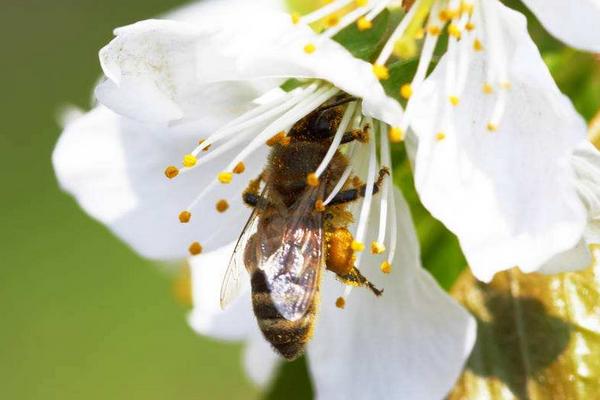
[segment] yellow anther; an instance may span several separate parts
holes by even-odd
[[[224,171],[218,174],[218,181],[224,184],[230,184],[233,178],[233,173]]]
[[[459,97],[452,95],[453,96],[449,96],[449,100],[452,105],[454,106],[458,106],[460,102],[460,101]]]
[[[210,150],[211,145],[209,143],[209,145],[205,147],[202,151],[206,152]],[[207,140],[204,139],[200,139],[202,140],[199,140],[198,144],[201,145]]]
[[[435,139],[438,141],[441,141],[445,139],[446,137],[445,133],[441,132],[439,132],[435,135]]]
[[[452,16],[452,11],[448,9],[443,9],[445,10],[441,10],[438,15],[439,19],[443,22],[446,22],[450,20]]]
[[[379,64],[374,64],[372,67],[374,73],[376,77],[380,80],[385,80],[389,79],[390,75],[389,74],[389,70],[385,65]]]
[[[428,25],[427,31],[430,35],[434,36],[438,36],[441,34],[441,30],[439,26],[435,25],[430,25],[429,27]]]
[[[296,12],[293,12],[290,16],[293,24],[298,24],[300,22],[301,18],[300,14]]]
[[[502,81],[500,84],[500,86],[502,89],[509,90],[512,88],[512,84],[508,81]]]
[[[399,143],[403,141],[405,137],[405,133],[401,128],[397,127],[391,127],[389,131],[389,140],[393,143]]]
[[[183,161],[183,165],[188,168],[192,167],[197,164],[197,159],[194,155],[190,154],[188,154],[184,156]]]
[[[317,173],[309,173],[307,176],[306,181],[309,186],[314,187],[318,186],[319,184],[319,177],[315,174]]]
[[[339,18],[337,15],[333,14],[327,17],[325,23],[328,27],[333,27],[339,24]]]
[[[414,38],[418,40],[423,39],[425,34],[425,30],[423,28],[419,28],[415,33]]]
[[[462,0],[460,7],[461,13],[472,14],[474,9],[474,4],[469,2],[463,1]]]
[[[315,209],[317,212],[321,212],[325,211],[325,207],[324,203],[322,199],[318,199],[315,203]]]
[[[470,21],[466,23],[465,28],[468,31],[473,31],[475,28],[475,24],[472,22]]]
[[[460,29],[456,24],[452,23],[448,25],[448,34],[458,40],[461,38],[461,33]]]
[[[245,164],[242,162],[240,162],[234,167],[233,172],[233,173],[238,174],[242,174],[246,169]]]
[[[395,42],[394,47],[394,53],[397,57],[401,58],[405,58],[405,59],[414,57],[418,51],[418,47],[415,39],[414,38],[406,36]]]
[[[335,304],[337,308],[342,309],[346,308],[345,307],[346,302],[344,298],[342,297],[338,297],[336,300]]]
[[[384,245],[378,242],[374,241],[371,244],[371,253],[374,254],[382,254],[386,249]]]
[[[367,5],[368,4],[368,0],[355,0],[355,3],[357,7],[363,7]]]
[[[401,96],[405,99],[409,99],[412,95],[413,94],[413,90],[411,84],[405,84],[401,86],[400,92]]]
[[[190,254],[194,256],[197,255],[201,254],[203,249],[200,243],[198,242],[193,242],[189,247],[188,249]]]
[[[491,132],[496,132],[498,128],[499,127],[495,124],[491,122],[490,121],[487,125],[487,130]]]
[[[478,39],[475,39],[473,43],[473,49],[476,51],[481,51],[483,50],[483,46],[482,42]]]
[[[164,173],[165,175],[168,179],[172,179],[179,175],[179,170],[177,167],[173,166],[169,166],[165,169]]]
[[[387,261],[383,261],[380,266],[380,270],[385,274],[389,274],[392,270],[392,265]]]
[[[191,213],[188,211],[182,211],[179,215],[178,217],[180,222],[183,223],[187,223],[190,221],[191,217]]]
[[[313,43],[309,43],[304,46],[304,52],[308,54],[311,54],[315,52],[316,51],[316,47]]]
[[[486,82],[483,86],[482,90],[484,94],[489,94],[493,93],[493,88],[491,84],[487,83]]]
[[[367,18],[363,16],[364,17],[359,18],[357,22],[357,27],[360,31],[364,31],[372,28],[373,24],[372,25],[372,21],[368,20]]]
[[[229,203],[224,199],[220,199],[216,204],[216,209],[219,213],[223,213],[228,210],[229,206]]]
[[[364,251],[365,247],[364,243],[354,240],[353,241],[351,245],[352,250],[356,252],[360,252]]]

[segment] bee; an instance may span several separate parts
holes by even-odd
[[[347,285],[367,287],[379,297],[382,293],[362,275],[355,265],[354,237],[348,229],[353,217],[347,209],[347,204],[364,196],[367,187],[356,177],[349,178],[340,191],[325,206],[322,201],[332,192],[349,163],[347,157],[337,150],[326,169],[318,179],[314,174],[329,150],[343,115],[344,105],[356,99],[343,95],[326,103],[296,123],[287,135],[279,134],[266,143],[272,147],[266,167],[257,179],[253,180],[243,194],[243,200],[253,211],[236,245],[221,288],[221,304],[224,308],[239,290],[244,267],[250,276],[253,310],[263,335],[279,354],[289,361],[300,356],[312,336],[318,309],[321,275],[324,268],[336,274],[338,279]],[[342,139],[342,144],[354,141],[367,142],[369,127],[346,132]],[[382,167],[372,192],[377,193],[389,171]]]

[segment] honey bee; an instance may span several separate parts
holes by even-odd
[[[251,182],[243,194],[243,200],[253,211],[237,243],[221,288],[221,304],[224,308],[240,289],[243,265],[250,275],[253,310],[262,333],[280,355],[291,361],[300,356],[312,335],[319,302],[319,289],[322,270],[326,268],[336,274],[338,279],[347,285],[367,287],[379,297],[382,293],[362,275],[355,266],[355,252],[352,246],[354,239],[348,228],[353,216],[347,209],[347,204],[365,195],[366,187],[357,177],[349,178],[340,191],[325,206],[322,200],[332,192],[349,163],[348,159],[338,149],[324,172],[317,178],[314,174],[330,147],[343,115],[343,105],[356,99],[343,95],[326,103],[296,123],[287,135],[279,134],[267,143],[272,147],[267,165],[259,177]],[[342,142],[367,141],[369,127],[345,132]],[[383,167],[372,192],[377,193],[389,171]]]

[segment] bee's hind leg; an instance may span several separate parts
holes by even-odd
[[[245,204],[251,207],[261,209],[263,210],[269,207],[269,201],[263,196],[259,193],[260,185],[263,179],[261,174],[255,179],[250,181],[249,184],[243,193],[242,198]]]
[[[336,194],[333,199],[329,203],[329,205],[337,205],[351,202],[365,196],[366,190],[366,185],[363,185],[358,188],[355,188],[342,191]],[[386,175],[389,175],[389,170],[386,166],[379,171],[379,175],[377,180],[373,188],[373,195],[379,192],[384,180]]]
[[[365,287],[371,290],[375,295],[379,297],[383,294],[383,290],[376,288],[368,279],[363,276],[359,270],[354,266],[348,273],[344,275],[336,274],[338,279],[345,284],[349,286],[360,287]]]

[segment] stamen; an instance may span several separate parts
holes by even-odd
[[[304,47],[304,52],[308,54],[311,54],[315,52],[316,50],[316,45],[313,43],[307,43]]]
[[[186,168],[190,168],[197,164],[197,159],[194,155],[190,154],[188,154],[184,156],[183,160],[183,164]]]
[[[385,274],[387,274],[391,273],[392,269],[392,265],[387,261],[383,261],[380,266],[380,270]]]
[[[230,184],[233,178],[233,173],[224,171],[218,174],[218,181],[223,184]]]
[[[389,140],[393,143],[399,143],[405,140],[405,133],[403,129],[398,127],[391,127],[389,131]]]
[[[178,217],[180,222],[183,223],[188,223],[191,219],[191,213],[188,211],[182,211],[179,215]]]
[[[242,174],[246,169],[245,165],[243,162],[239,162],[233,169],[233,173],[236,174]]]
[[[422,0],[418,0],[404,17],[398,26],[394,31],[384,46],[379,56],[375,61],[375,65],[385,65],[387,61],[391,56],[393,52],[395,43],[403,36],[409,24],[412,20],[414,16],[417,9],[419,9]]]
[[[312,187],[317,187],[319,184],[319,176],[315,173],[311,173],[307,175],[306,181],[307,185],[311,186]]]
[[[332,191],[324,202],[324,205],[328,205],[341,190],[349,178],[352,171],[352,166],[348,165],[345,170],[341,177]],[[351,160],[354,149],[354,143],[347,157]]]
[[[386,80],[390,78],[389,70],[385,65],[375,63],[377,64],[373,64],[372,68],[375,75],[379,80]]]
[[[336,0],[300,18],[300,22],[306,24],[310,24],[318,21],[326,17],[331,14],[336,12],[353,2],[355,0]]]
[[[200,243],[198,242],[193,242],[189,247],[189,253],[193,256],[195,256],[201,254],[203,249]]]
[[[229,203],[224,199],[220,199],[216,204],[216,209],[219,213],[223,213],[227,211],[229,208]]]
[[[360,241],[354,240],[351,245],[352,250],[355,252],[360,252],[364,251],[365,247],[364,243]]]
[[[385,247],[382,243],[374,241],[371,244],[371,253],[374,254],[380,254],[384,253],[386,248]]]
[[[321,163],[315,172],[317,179],[321,176],[335,155],[340,145],[344,135],[347,129],[356,110],[357,106],[355,102],[351,102],[347,107],[329,148]]]
[[[177,167],[173,166],[170,166],[166,168],[164,173],[167,178],[169,179],[173,179],[179,175],[179,170]]]
[[[438,141],[441,141],[445,139],[446,138],[446,134],[443,132],[439,132],[435,135],[435,139]]]
[[[363,31],[371,29],[373,25],[371,21],[365,17],[361,17],[357,22],[357,28],[361,31]]]
[[[335,304],[337,308],[342,309],[344,309],[346,304],[344,297],[338,297],[336,300]]]
[[[409,99],[412,95],[413,94],[413,90],[411,84],[405,84],[401,86],[400,92],[401,96],[405,99]]]
[[[381,162],[383,166],[388,167],[390,175],[383,183],[381,194],[379,224],[379,229],[376,243],[380,244],[385,249],[384,242],[385,244],[386,235],[388,212],[388,196],[392,179],[390,142],[388,140],[388,134],[386,134],[384,126],[380,126],[381,148],[380,157],[381,155]],[[374,254],[379,254],[379,252],[374,252]]]

